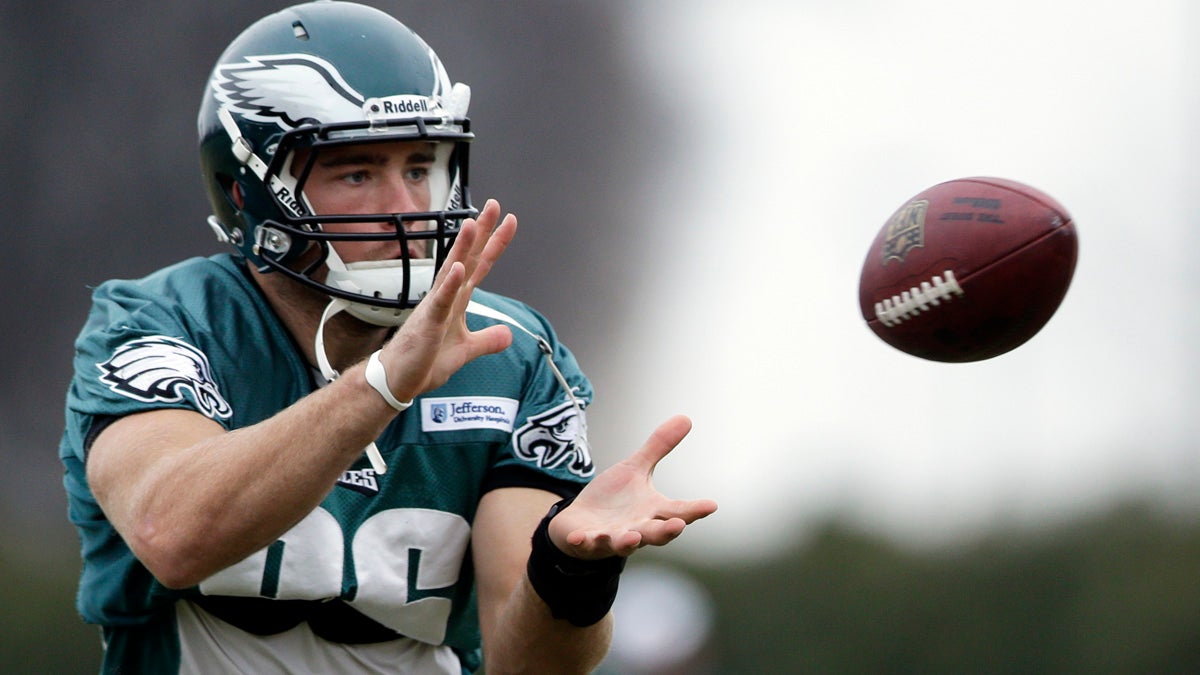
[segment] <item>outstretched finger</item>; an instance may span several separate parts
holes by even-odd
[[[677,415],[660,424],[640,449],[628,458],[625,462],[647,473],[652,473],[657,464],[679,444],[692,428],[691,420],[687,417],[682,415]]]
[[[469,360],[487,354],[497,353],[507,348],[512,343],[512,334],[508,326],[500,325],[495,325],[470,333],[469,338],[471,346]]]
[[[677,518],[688,524],[708,516],[717,511],[717,503],[711,499],[695,499],[693,500],[671,500],[668,505],[660,510],[660,518]]]
[[[445,323],[456,305],[459,293],[465,282],[466,275],[464,265],[458,261],[453,261],[443,266],[438,274],[437,282],[426,297],[422,301],[418,309],[425,312],[434,325],[441,325]]]
[[[475,219],[465,219],[461,225],[454,244],[451,248],[434,281],[432,288],[436,289],[442,284],[448,269],[452,267],[454,263],[458,262],[466,265],[467,251],[474,246],[475,240],[479,237],[480,227]]]
[[[459,242],[455,243],[452,252],[457,252],[466,266],[468,277],[473,278],[475,269],[479,263],[480,258],[488,243],[499,219],[500,209],[498,202],[493,199],[488,199],[480,212],[473,220],[476,226],[476,236],[460,247]]]
[[[639,548],[643,538],[641,533],[635,530],[625,530],[617,534],[606,531],[575,530],[567,535],[566,542],[571,549],[568,554],[583,559],[593,559],[615,555],[629,555]]]
[[[649,521],[638,528],[640,539],[639,546],[651,545],[656,546],[663,546],[677,538],[685,530],[686,522],[678,517],[664,520],[653,520]]]
[[[477,287],[489,273],[494,264],[507,248],[515,236],[517,225],[516,217],[509,213],[498,226],[491,232],[484,249],[478,260],[469,283],[472,288]]]

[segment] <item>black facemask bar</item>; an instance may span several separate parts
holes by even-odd
[[[477,217],[478,211],[471,206],[467,183],[468,167],[468,142],[473,139],[467,118],[430,117],[343,123],[304,127],[283,135],[267,169],[267,177],[280,175],[285,169],[287,158],[299,150],[310,150],[295,182],[295,194],[270,192],[285,220],[265,220],[257,232],[258,256],[270,268],[332,297],[393,309],[409,309],[411,254],[407,246],[410,241],[428,242],[434,249],[435,274],[442,267],[464,219]],[[423,142],[454,144],[446,169],[456,180],[449,181],[450,201],[463,207],[435,211],[398,213],[312,215],[299,197],[321,151],[342,146],[389,142]],[[327,259],[329,241],[379,241],[395,239],[399,244],[404,274],[403,289],[398,298],[367,297],[320,283],[312,278]],[[391,223],[393,232],[358,232],[330,233],[322,230],[322,223],[373,223]],[[293,269],[293,265],[315,245],[320,253],[302,270]],[[432,229],[406,229],[405,223],[435,223]],[[446,126],[457,126],[461,131],[447,131]]]

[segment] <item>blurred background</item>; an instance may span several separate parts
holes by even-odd
[[[598,397],[588,416],[599,465],[616,463],[671,413],[690,414],[695,431],[659,468],[655,481],[668,495],[717,498],[721,510],[665,550],[643,551],[630,565],[617,606],[619,628],[606,673],[1200,673],[1200,364],[1197,357],[1200,225],[1194,201],[1200,178],[1200,10],[1185,0],[1011,0],[1002,4],[927,0],[718,0],[441,2],[377,0],[435,47],[453,78],[472,85],[474,199],[494,197],[521,218],[521,232],[489,287],[531,302],[549,317],[595,381]],[[249,0],[89,2],[1,2],[0,178],[10,253],[0,271],[0,355],[0,573],[0,672],[95,672],[99,659],[99,632],[81,623],[72,607],[79,545],[67,521],[56,452],[74,339],[88,307],[90,287],[110,277],[138,277],[187,256],[215,253],[196,157],[195,113],[210,67],[223,48],[246,24],[289,3]],[[867,247],[891,211],[928,185],[971,174],[1025,181],[1051,194],[1074,215],[1082,245],[1074,283],[1055,319],[1027,345],[989,362],[953,365],[922,362],[887,347],[866,328],[857,308],[857,278]]]

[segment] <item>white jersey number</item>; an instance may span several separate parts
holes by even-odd
[[[381,511],[368,518],[355,533],[350,544],[358,592],[348,603],[366,616],[406,636],[432,644],[442,643],[453,602],[444,593],[457,582],[470,535],[470,525],[459,515],[435,510],[407,508]],[[319,507],[273,544],[203,581],[199,588],[204,594],[314,600],[340,597],[345,577],[343,568],[345,537],[335,517]]]

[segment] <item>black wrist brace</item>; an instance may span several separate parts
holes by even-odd
[[[572,557],[558,549],[549,537],[548,526],[551,519],[573,501],[573,497],[556,503],[538,525],[532,537],[532,549],[527,565],[527,574],[533,588],[549,608],[554,619],[565,619],[577,627],[585,627],[597,623],[607,614],[616,598],[619,577],[625,566],[626,558],[617,556],[594,560],[584,560]]]

